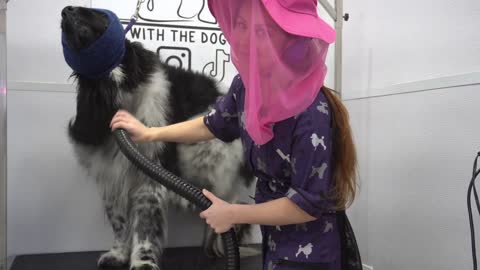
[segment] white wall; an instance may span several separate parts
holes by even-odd
[[[359,156],[361,189],[358,200],[349,212],[359,243],[364,263],[376,269],[400,270],[409,269],[471,269],[470,235],[466,205],[467,185],[470,179],[474,156],[480,149],[480,128],[477,124],[480,111],[480,37],[477,33],[480,22],[480,2],[472,0],[450,1],[445,0],[427,1],[383,1],[379,0],[357,1],[345,0],[345,11],[351,14],[351,20],[345,23],[344,66],[343,96],[350,112]]]
[[[1,0],[0,1],[0,154],[0,165],[0,269],[5,269],[6,261],[6,187],[6,164],[7,160],[5,154],[7,145],[6,130],[6,91],[5,93],[6,85],[6,12],[6,2]]]
[[[90,0],[50,0],[40,1],[12,0],[8,5],[7,22],[8,44],[8,78],[9,82],[37,82],[60,83],[68,83],[67,79],[71,71],[65,63],[61,49],[60,22],[60,13],[63,7],[70,5],[90,6]]]
[[[352,214],[352,218],[357,234],[362,254],[366,264],[371,265],[376,269],[471,269],[470,235],[466,207],[466,197],[467,185],[470,179],[474,155],[480,148],[480,127],[474,123],[479,114],[478,101],[480,97],[480,85],[465,87],[350,101],[346,102],[352,116],[352,122],[359,150],[361,182],[362,186],[360,198]]]
[[[344,98],[347,99],[409,91],[409,89],[395,87],[395,85],[453,76],[469,74],[480,71],[480,37],[477,33],[480,22],[480,2],[475,0],[429,0],[417,1],[413,0],[399,1],[366,0],[362,1],[344,0],[345,12],[350,13],[350,21],[344,24]],[[474,79],[478,84],[479,75],[475,74]]]

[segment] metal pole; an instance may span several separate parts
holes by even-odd
[[[341,99],[342,95],[342,46],[343,38],[342,33],[344,16],[343,18],[343,0],[335,0],[336,17],[335,24],[336,33],[335,52],[335,82],[334,87]]]
[[[336,36],[335,49],[335,62],[334,73],[335,77],[334,82],[334,91],[339,95],[340,99],[342,95],[342,64],[343,32],[343,19],[348,20],[348,14],[346,14],[344,18],[343,13],[343,0],[335,0],[335,8],[332,7],[328,0],[317,0],[327,12],[334,21],[335,23]]]
[[[6,200],[7,162],[7,108],[6,73],[7,65],[6,54],[6,20],[7,0],[0,0],[0,270],[6,270],[7,266],[6,257]]]
[[[336,11],[327,0],[318,0],[319,2],[331,17],[334,21],[336,21],[337,15]]]

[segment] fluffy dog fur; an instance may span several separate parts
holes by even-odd
[[[79,162],[96,180],[103,200],[106,213],[113,229],[115,241],[111,250],[101,256],[97,264],[102,267],[120,266],[130,263],[130,269],[159,269],[162,250],[166,244],[167,228],[166,216],[168,205],[172,204],[184,210],[196,210],[193,206],[183,199],[150,180],[133,166],[119,150],[109,128],[109,124],[114,114],[121,108],[127,110],[148,126],[162,126],[190,119],[196,116],[203,115],[221,94],[215,81],[201,74],[169,66],[159,60],[156,54],[146,49],[139,43],[126,40],[126,54],[120,66],[113,70],[109,76],[101,79],[91,80],[73,72],[77,87],[77,107],[76,114],[69,124],[68,133],[75,150]],[[210,189],[216,195],[230,202],[239,201],[238,194],[246,194],[253,183],[253,178],[245,168],[242,147],[239,140],[228,144],[217,140],[189,145],[158,142],[137,145],[143,154],[161,164],[170,171],[192,182],[197,187]],[[103,14],[91,9],[76,7],[66,7],[62,13],[61,29],[66,34],[69,46],[76,49],[84,48],[100,37],[109,22]],[[221,256],[222,248],[218,237],[208,226],[204,246],[207,254]],[[241,239],[247,227],[236,228]]]

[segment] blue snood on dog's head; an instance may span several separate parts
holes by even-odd
[[[62,42],[64,57],[67,64],[78,74],[93,79],[97,79],[109,75],[112,70],[122,62],[125,52],[125,36],[124,29],[116,14],[111,11],[103,9],[94,9],[106,14],[108,16],[109,24],[104,33],[94,42],[86,48],[76,51],[70,48],[66,39],[65,33],[62,32]]]

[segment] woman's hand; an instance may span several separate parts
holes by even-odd
[[[124,110],[119,110],[114,116],[110,124],[112,131],[118,128],[123,128],[129,133],[131,137],[134,142],[146,142],[150,140],[150,136],[149,129],[132,115],[128,112]]]
[[[206,220],[206,223],[210,225],[215,232],[219,234],[227,231],[231,229],[234,224],[232,223],[233,217],[232,204],[226,202],[218,198],[213,194],[205,189],[202,190],[203,194],[213,203],[210,207],[204,211],[200,213],[200,217]]]

